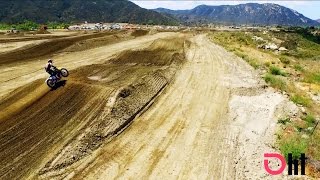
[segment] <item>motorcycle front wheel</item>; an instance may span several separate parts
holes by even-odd
[[[67,77],[69,74],[68,70],[64,68],[61,68],[60,73],[61,71],[61,75],[64,77]]]

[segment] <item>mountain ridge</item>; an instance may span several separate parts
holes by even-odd
[[[26,20],[30,20],[38,23],[55,22],[70,22],[74,23],[87,21],[92,22],[122,22],[137,23],[160,24],[178,24],[177,20],[173,18],[154,11],[142,8],[130,1],[126,0],[62,0],[50,1],[28,0],[13,0],[9,1],[0,1],[0,22],[7,23],[18,23]]]
[[[186,10],[173,10],[162,8],[153,9],[156,11],[165,14],[170,14],[185,23],[211,23],[234,24],[248,24],[271,25],[278,25],[301,26],[316,26],[320,25],[318,22],[306,17],[300,13],[296,11],[286,7],[271,3],[266,3],[262,4],[256,3],[245,3],[247,4],[231,5],[210,6],[208,5],[200,5],[192,9]]]

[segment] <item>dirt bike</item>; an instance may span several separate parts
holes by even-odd
[[[59,68],[54,68],[55,75],[51,75],[46,81],[46,83],[50,88],[54,88],[59,81],[60,81],[62,77],[67,77],[69,74],[68,70],[64,68],[58,69]]]

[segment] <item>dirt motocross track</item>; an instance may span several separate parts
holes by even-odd
[[[26,178],[37,179],[79,179],[83,178],[94,179],[140,178],[179,179],[193,178],[202,179],[259,179],[268,177],[262,169],[262,158],[265,151],[275,152],[272,147],[276,125],[276,117],[285,113],[294,113],[294,106],[290,112],[284,112],[291,106],[283,96],[266,87],[251,67],[241,59],[209,41],[205,35],[195,36],[177,33],[160,33],[153,35],[149,35],[126,41],[79,52],[61,53],[54,57],[56,65],[70,69],[71,76],[64,81],[54,90],[50,90],[44,83],[45,74],[42,69],[45,60],[19,61],[9,64],[0,65],[1,84],[0,98],[0,179],[22,179]]]

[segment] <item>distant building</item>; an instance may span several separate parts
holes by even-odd
[[[113,29],[117,30],[122,29],[122,26],[119,24],[113,24],[112,26],[111,24],[111,29]]]
[[[71,25],[73,26],[69,26],[68,29],[71,30],[81,30],[82,29],[80,25]]]
[[[110,30],[111,29],[111,25],[107,24],[106,24],[102,26],[102,29],[106,30]]]
[[[126,24],[128,25],[124,25],[123,28],[124,29],[128,29],[126,30],[134,29],[132,30],[136,29],[140,29],[141,28],[136,25],[132,24]]]

